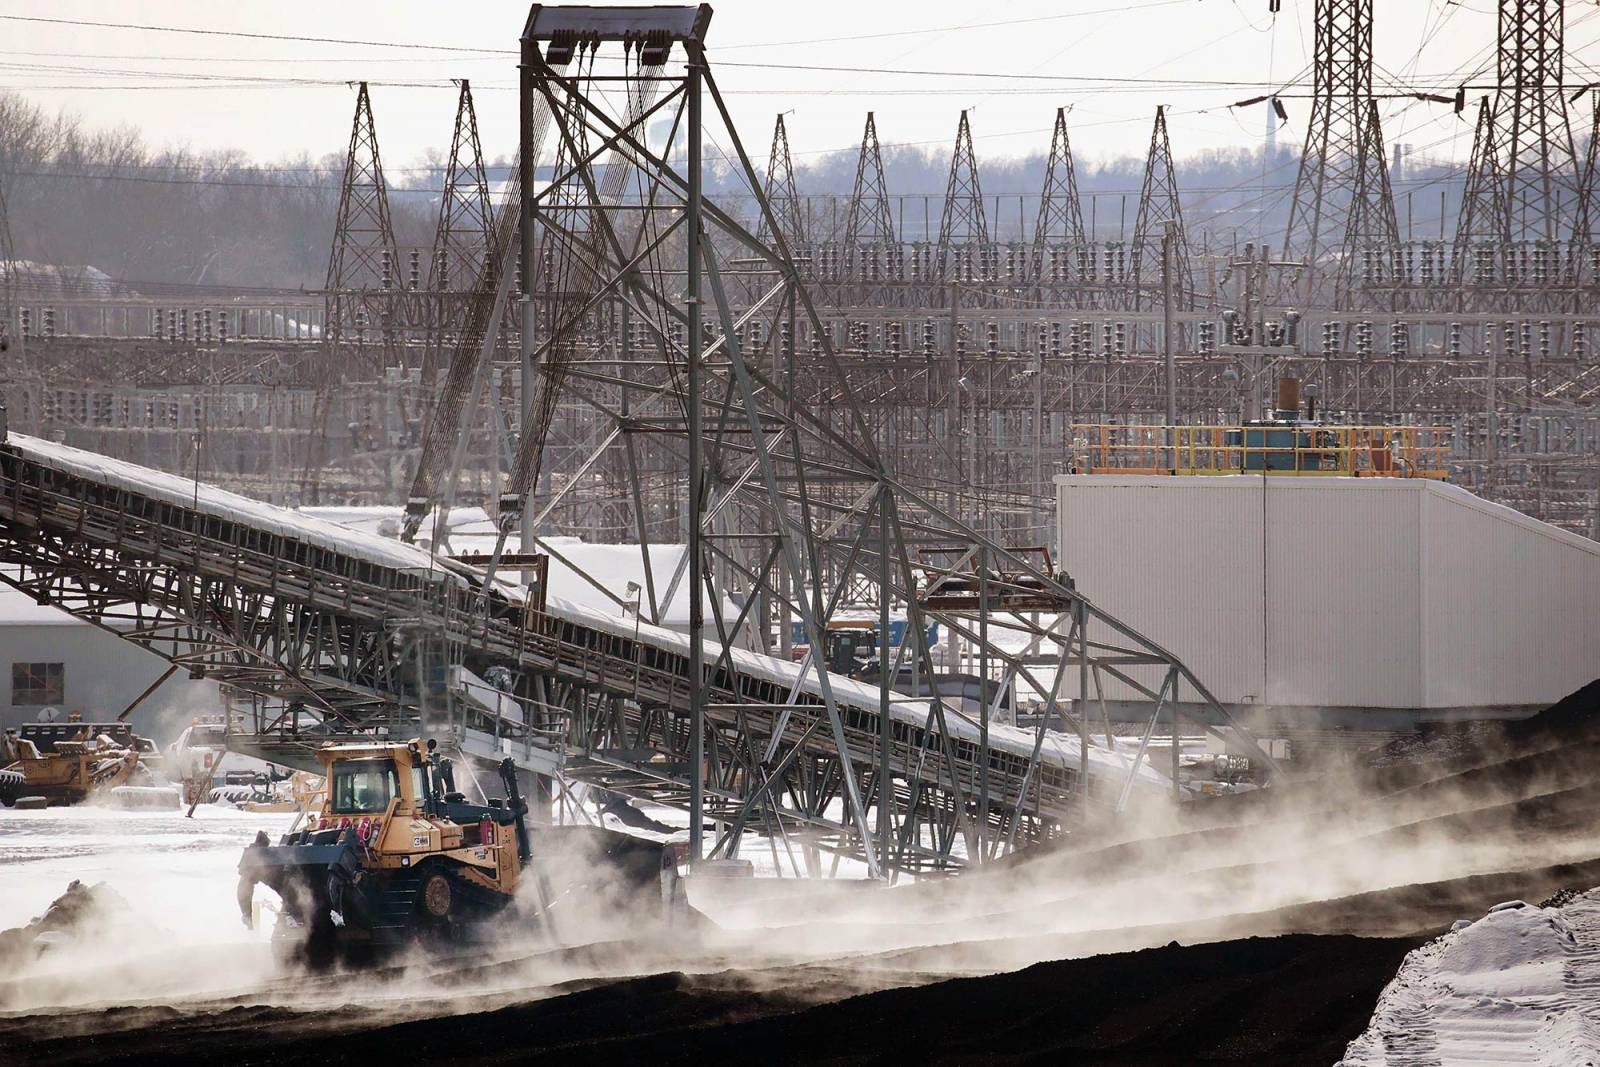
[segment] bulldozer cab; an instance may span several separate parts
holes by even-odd
[[[413,815],[423,813],[429,794],[427,780],[428,766],[418,741],[405,744],[359,745],[328,745],[318,753],[326,783],[322,813],[333,816],[356,816]]]
[[[329,812],[336,815],[374,815],[387,813],[391,800],[411,801],[415,798],[405,796],[396,762],[386,758],[363,757],[338,760],[330,766]]]

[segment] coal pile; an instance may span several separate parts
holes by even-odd
[[[721,978],[665,974],[604,984],[533,1004],[357,1030],[354,1018],[323,1018],[315,1028],[295,1013],[233,1009],[197,1027],[164,1016],[133,1027],[108,1019],[105,1034],[37,1040],[0,1022],[0,1052],[8,1063],[66,1065],[95,1062],[236,1063],[421,1061],[471,1064],[641,1062],[668,1064],[753,1063],[999,1063],[1026,1059],[1128,1065],[1245,1064],[1257,1066],[1330,1064],[1365,1025],[1382,988],[1416,940],[1288,936],[1156,949],[1035,965],[1019,972],[885,990],[795,1011],[782,992],[737,989]]]

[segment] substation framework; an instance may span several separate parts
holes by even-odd
[[[843,201],[802,197],[780,120],[763,180],[773,219],[751,209],[754,189],[716,198],[766,239],[781,233],[812,296],[818,321],[745,314],[770,283],[763,262],[712,233],[744,343],[794,349],[800,403],[828,402],[804,391],[826,334],[889,463],[966,520],[1020,545],[1051,537],[1049,475],[1070,467],[1086,423],[1231,421],[1268,405],[1276,377],[1295,373],[1318,386],[1322,411],[1355,422],[1452,426],[1452,473],[1463,485],[1591,537],[1600,525],[1600,473],[1594,455],[1600,380],[1591,342],[1600,304],[1593,99],[1565,81],[1562,0],[1499,0],[1494,89],[1480,101],[1457,96],[1464,120],[1477,114],[1475,141],[1456,233],[1432,242],[1400,239],[1372,82],[1373,0],[1316,0],[1314,92],[1288,230],[1281,248],[1196,248],[1185,226],[1164,111],[1157,114],[1131,241],[1104,241],[1084,222],[1064,109],[1057,110],[1044,184],[1035,206],[1017,202],[1016,241],[996,237],[1011,208],[983,195],[969,117],[961,116],[944,198],[896,198],[886,182],[875,116],[867,116],[852,195]],[[435,241],[428,249],[400,249],[392,232],[370,93],[359,87],[325,293],[312,305],[300,294],[244,294],[201,307],[178,296],[76,295],[7,269],[7,385],[12,425],[210,478],[281,502],[392,502],[449,483],[446,499],[498,503],[529,405],[515,347],[522,311],[512,292],[522,268],[515,195],[492,204],[469,85],[462,81]],[[534,429],[546,453],[533,489],[553,527],[603,540],[631,540],[641,522],[658,538],[683,534],[688,485],[653,441],[626,443],[590,405],[558,391]],[[642,347],[644,325],[619,299],[590,306],[584,325],[618,360]],[[549,244],[535,252],[534,285],[547,302],[564,290]],[[426,455],[434,403],[451,388],[467,396],[431,436],[458,443]],[[1163,315],[1162,240],[1175,246],[1172,324]],[[619,482],[631,446],[649,469],[637,494]],[[622,395],[604,381],[587,383],[591,396]],[[1572,128],[1588,117],[1587,152]]]

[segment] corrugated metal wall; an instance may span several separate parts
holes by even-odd
[[[1457,487],[1419,480],[1237,476],[1211,477],[1059,476],[1058,540],[1064,565],[1092,600],[1181,656],[1220,700],[1231,705],[1336,708],[1454,709],[1546,704],[1600,675],[1600,546],[1482,500]]]
[[[1600,676],[1600,545],[1450,486],[1436,486],[1424,496],[1422,563],[1425,591],[1427,704],[1431,706],[1549,703]]]

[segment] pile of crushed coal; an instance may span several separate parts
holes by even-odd
[[[109,917],[127,911],[128,905],[123,898],[103,883],[87,886],[75,879],[43,914],[21,927],[0,931],[0,972],[10,973],[19,965],[38,958],[63,942],[75,940]]]

